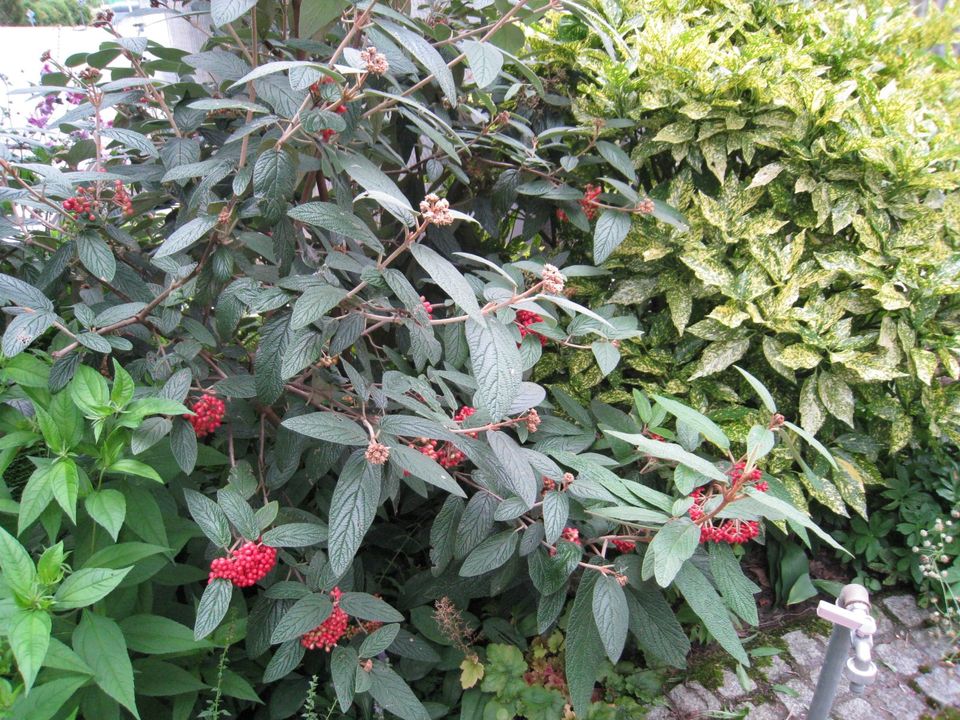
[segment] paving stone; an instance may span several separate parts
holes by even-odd
[[[701,713],[709,711],[707,701],[697,692],[693,689],[692,685],[699,683],[692,683],[689,685],[678,685],[667,694],[669,698],[680,717],[696,716]]]
[[[885,614],[874,610],[873,612],[874,618],[877,624],[877,630],[874,636],[875,642],[888,642],[893,640],[897,635],[897,628]]]
[[[790,712],[799,717],[804,717],[808,708],[814,692],[812,687],[799,678],[795,678],[784,684],[791,690],[794,691],[795,695],[781,692],[777,693],[778,697]]]
[[[934,701],[946,707],[960,706],[960,672],[955,668],[949,668],[943,665],[939,665],[930,672],[919,675],[916,679],[916,683],[927,696]]]
[[[727,700],[732,700],[743,696],[754,691],[757,687],[755,682],[748,677],[748,686],[745,690],[734,672],[725,669],[723,672],[723,681],[717,692],[721,697]]]
[[[810,637],[800,630],[796,630],[786,634],[782,638],[787,644],[789,652],[797,664],[805,668],[820,667],[825,651],[825,645],[821,640]]]
[[[836,706],[831,716],[837,720],[877,720],[878,714],[864,698],[854,698]]]
[[[914,644],[926,657],[930,664],[935,664],[940,662],[951,647],[950,641],[935,628],[920,630],[912,630],[908,634]]]
[[[910,595],[900,595],[886,598],[882,602],[886,609],[891,613],[902,623],[908,627],[913,628],[922,625],[929,617],[928,613],[917,606],[915,598]]]
[[[887,685],[876,685],[868,687],[865,692],[864,697],[873,707],[885,710],[891,718],[898,720],[918,720],[930,710],[924,700],[914,692],[912,688],[898,682],[894,682]],[[882,673],[877,679],[883,681],[887,679]]]
[[[793,674],[793,669],[778,655],[770,657],[770,664],[762,667],[760,667],[760,671],[769,682],[776,683],[784,679]]]
[[[784,720],[787,716],[787,711],[774,705],[767,704],[757,707],[748,717],[752,720]]]
[[[928,662],[927,656],[919,649],[906,640],[904,639],[885,644],[875,645],[873,652],[876,658],[883,662],[891,671],[900,675],[911,676],[919,671],[920,666]]]

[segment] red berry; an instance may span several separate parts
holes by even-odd
[[[232,582],[236,587],[250,587],[266,576],[276,565],[277,552],[275,548],[264,545],[259,542],[246,542],[238,549],[230,551],[227,557],[214,559],[211,563],[208,581],[216,579],[226,579]]]
[[[596,216],[598,204],[595,199],[603,192],[601,187],[588,184],[585,189],[583,198],[579,202],[588,219],[591,220]]]
[[[534,331],[530,330],[528,326],[533,324],[542,322],[543,318],[537,314],[527,310],[518,310],[516,314],[516,319],[515,321],[519,328],[520,333],[522,338],[531,333],[532,333],[539,339],[541,346],[547,345],[547,338],[543,335]]]
[[[334,608],[331,613],[323,623],[303,635],[300,642],[303,647],[311,650],[321,648],[328,652],[336,645],[341,637],[346,633],[349,617],[346,612],[339,607],[339,603],[342,593],[336,586],[330,592],[330,598]]]
[[[194,428],[196,436],[201,438],[213,432],[221,425],[225,412],[225,405],[223,401],[211,395],[205,395],[194,403],[191,409],[194,414],[184,416]]]
[[[636,547],[635,542],[623,540],[615,539],[611,541],[615,548],[619,551],[623,553],[628,553],[633,552]]]

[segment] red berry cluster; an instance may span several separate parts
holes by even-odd
[[[424,296],[420,296],[420,300],[429,318],[433,320],[433,304],[428,301]]]
[[[120,180],[116,180],[114,184],[114,194],[112,199],[115,204],[118,205],[124,215],[128,217],[134,214],[131,197],[124,187]]]
[[[582,542],[580,538],[578,529],[570,527],[565,527],[560,536],[560,539],[574,544],[578,546],[582,546]],[[548,553],[552,556],[556,555],[556,547],[551,547]]]
[[[700,523],[700,543],[723,542],[730,544],[741,544],[755,538],[759,535],[760,526],[758,521],[733,519],[727,519],[717,525],[710,519]],[[696,488],[691,495],[695,502],[688,511],[690,518],[695,522],[700,521],[705,515],[703,506],[712,494],[701,488]],[[743,467],[734,466],[729,473],[732,477],[739,471],[737,484],[742,484]],[[768,483],[754,481],[752,486],[765,493],[768,488]],[[761,477],[760,471],[756,469],[747,475],[751,479]]]
[[[584,195],[579,202],[587,218],[591,221],[596,216],[598,204],[595,199],[602,193],[602,188],[588,183],[585,188]]]
[[[757,483],[762,478],[762,471],[758,468],[753,468],[750,472],[745,475],[744,472],[746,466],[744,461],[738,461],[725,473],[730,477],[732,485],[745,482]],[[762,491],[766,491],[766,482],[755,485],[760,490],[759,485],[763,485]]]
[[[633,552],[637,545],[634,542],[625,540],[617,539],[613,539],[611,542],[617,550],[623,553],[628,553]]]
[[[194,428],[196,436],[201,438],[213,432],[221,425],[225,410],[225,404],[219,399],[210,395],[205,395],[194,403],[191,409],[195,415],[184,415]]]
[[[530,330],[528,326],[543,321],[543,317],[529,310],[518,310],[516,314],[516,323],[519,328],[520,333],[522,338],[531,333],[539,339],[541,346],[547,345],[547,338],[543,335],[534,331]]]
[[[86,188],[81,186],[77,188],[75,196],[67,199],[63,202],[63,209],[68,212],[73,214],[77,219],[86,219],[90,221],[96,220],[96,216],[92,213],[97,209],[98,205],[94,196],[95,190],[92,186]]]
[[[550,491],[556,490],[557,486],[556,481],[549,477],[543,476],[542,479],[542,492],[546,493]]]
[[[462,406],[455,414],[453,419],[459,423],[463,423],[468,418],[476,413],[476,408],[469,406]],[[475,439],[478,437],[478,433],[474,432],[468,434],[468,436]]]
[[[349,617],[346,612],[339,607],[339,603],[342,593],[338,587],[334,587],[330,592],[330,596],[333,606],[332,612],[323,623],[303,635],[300,640],[301,646],[311,650],[322,648],[328,653],[346,633],[349,621]]]
[[[228,579],[237,587],[250,587],[266,576],[276,566],[277,550],[258,542],[247,542],[237,549],[231,551],[227,557],[214,559],[211,563],[208,582],[217,579]]]
[[[417,450],[422,454],[432,459],[445,468],[453,468],[462,464],[466,458],[465,454],[449,442],[439,442],[434,439],[420,437],[407,445],[411,448]],[[463,406],[455,414],[453,419],[461,423],[476,412],[476,409],[470,406]],[[478,433],[467,433],[471,437],[476,438]]]
[[[345,638],[350,639],[361,634],[370,635],[382,626],[385,623],[378,621],[361,621],[357,620],[356,624],[352,625],[345,631],[344,636]]]

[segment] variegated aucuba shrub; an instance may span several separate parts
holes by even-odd
[[[305,702],[363,718],[384,711],[408,720],[453,713],[483,664],[441,632],[430,608],[442,597],[488,638],[523,640],[560,622],[566,629],[570,697],[582,717],[601,657],[619,657],[631,626],[649,660],[682,665],[687,642],[670,606],[684,599],[726,649],[746,663],[729,612],[753,621],[752,586],[740,572],[732,546],[762,534],[764,521],[811,527],[758,465],[780,440],[802,464],[794,432],[761,389],[767,407],[745,444],[733,445],[715,424],[664,396],[652,408],[639,396],[636,418],[582,406],[529,380],[546,348],[572,353],[590,347],[604,367],[638,331],[638,317],[584,307],[567,297],[567,282],[600,272],[540,249],[557,201],[585,216],[605,203],[563,188],[572,163],[549,161],[563,133],[501,110],[507,100],[546,92],[518,58],[524,25],[548,8],[481,4],[414,20],[378,3],[340,8],[214,0],[209,48],[192,56],[137,38],[117,37],[95,52],[53,59],[37,94],[79,93],[80,101],[44,119],[45,129],[5,133],[1,294],[7,317],[2,339],[0,624],[18,671],[7,697],[13,717],[289,717]],[[676,213],[635,186],[630,201],[604,211],[676,221]],[[669,411],[678,417],[675,444],[643,435],[674,436],[660,425]],[[463,680],[442,681],[439,672],[460,666]],[[97,23],[113,32],[108,12]]]
[[[533,377],[562,384],[573,396],[629,404],[632,387],[672,393],[707,413],[739,441],[750,429],[749,389],[732,367],[735,362],[763,380],[782,406],[835,452],[837,467],[815,467],[818,480],[794,469],[782,477],[798,504],[814,499],[839,515],[868,513],[865,486],[881,484],[889,462],[899,464],[898,453],[957,443],[960,364],[956,339],[960,197],[956,191],[960,72],[938,45],[954,41],[958,7],[918,14],[911,4],[884,0],[850,0],[812,5],[754,0],[729,6],[707,0],[674,3],[589,3],[592,14],[545,17],[529,34],[546,83],[568,100],[530,109],[538,123],[572,126],[554,157],[574,168],[571,192],[592,186],[590,197],[607,205],[630,204],[636,183],[679,209],[685,223],[679,227],[601,211],[589,227],[577,206],[565,206],[556,246],[605,263],[616,281],[578,281],[578,299],[593,306],[604,302],[642,312],[645,336],[621,345],[622,362],[608,372],[597,367],[588,353],[546,356]]]

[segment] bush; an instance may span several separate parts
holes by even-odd
[[[733,622],[757,622],[753,585],[739,569],[737,547],[762,533],[764,520],[831,542],[764,467],[795,473],[800,438],[834,461],[808,432],[788,422],[757,378],[742,375],[758,397],[747,432],[732,439],[712,420],[668,397],[636,394],[629,415],[597,401],[588,408],[529,379],[549,346],[592,349],[603,369],[616,364],[620,345],[637,336],[637,317],[583,307],[566,296],[566,279],[597,276],[597,268],[540,252],[537,236],[560,201],[577,223],[600,206],[562,183],[574,163],[549,161],[563,128],[534,132],[501,105],[517,95],[553,97],[517,58],[523,39],[514,22],[534,22],[538,11],[463,8],[415,21],[384,7],[285,16],[285,5],[213,1],[210,49],[191,56],[136,38],[120,38],[54,66],[37,93],[79,91],[85,99],[50,122],[71,138],[60,148],[46,130],[16,137],[3,160],[6,212],[0,294],[9,317],[2,338],[0,590],[5,633],[20,678],[4,678],[12,716],[149,717],[239,715],[278,718],[336,708],[361,718],[383,710],[408,720],[447,715],[469,700],[481,712],[491,693],[474,687],[485,668],[462,639],[466,631],[522,647],[528,637],[562,626],[568,699],[585,718],[599,670],[621,658],[629,631],[651,663],[683,666],[689,643],[673,609],[684,602],[729,653],[748,664]],[[635,213],[679,223],[670,206],[636,197],[603,217],[619,227]],[[473,215],[504,239],[520,215],[528,242],[498,242],[472,224]],[[622,151],[597,142],[596,151],[622,165]],[[438,600],[463,622],[443,622]],[[507,170],[475,178],[466,168]]]
[[[0,3],[0,25],[20,25],[25,23],[25,9],[22,0],[2,0]]]
[[[757,0],[733,5],[707,1],[615,5],[595,3],[585,16],[547,16],[532,38],[554,105],[526,104],[533,124],[575,126],[549,154],[580,176],[576,186],[602,188],[601,200],[614,207],[636,203],[636,184],[676,207],[684,219],[682,228],[602,211],[592,231],[574,205],[565,209],[570,222],[560,223],[557,244],[582,259],[589,247],[612,276],[578,283],[578,300],[637,311],[645,336],[621,344],[622,363],[610,372],[594,366],[587,350],[544,357],[533,378],[561,386],[573,395],[629,404],[631,388],[657,389],[688,398],[738,439],[750,426],[745,382],[731,367],[736,362],[764,381],[790,414],[798,414],[804,429],[822,434],[836,452],[837,469],[826,464],[782,477],[797,502],[811,496],[835,512],[866,515],[865,486],[882,482],[879,467],[906,449],[918,451],[958,439],[958,231],[957,157],[960,76],[955,59],[933,51],[954,37],[957,8],[919,19],[909,4],[872,0],[808,5]]]

